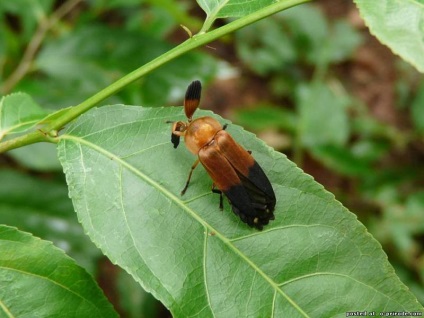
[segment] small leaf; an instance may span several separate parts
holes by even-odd
[[[7,138],[11,135],[25,132],[39,125],[50,122],[68,110],[68,108],[60,110],[50,114],[36,103],[33,100],[28,94],[22,93],[16,93],[3,97],[0,101],[0,139]],[[56,154],[55,146],[47,143],[38,143],[15,149],[7,153],[21,164],[29,168],[40,171],[47,171],[58,170],[60,167]]]
[[[424,72],[424,40],[423,36],[424,30],[424,4],[422,0],[381,0],[377,1],[361,0],[354,0],[359,9],[361,15],[371,31],[381,42],[389,47],[393,52],[397,54],[417,68],[420,72]]]
[[[5,317],[117,317],[116,313],[90,275],[60,250],[47,241],[43,241],[28,234],[6,226],[0,225],[0,297],[1,301],[0,316]]]
[[[196,0],[200,6],[206,13],[209,16],[217,18],[237,17],[241,17],[256,11],[268,5],[272,4],[275,0],[251,0],[247,4],[245,0]]]
[[[265,7],[275,2],[274,0],[251,0],[247,2],[247,4],[245,0],[197,0],[198,4],[205,12],[207,16],[202,30],[206,32],[217,18],[240,17],[247,15]]]
[[[22,132],[36,125],[40,119],[48,113],[35,103],[30,96],[24,93],[15,93],[4,97],[0,101],[0,140],[7,134]]]
[[[269,177],[277,196],[276,218],[260,232],[247,226],[231,212],[228,203],[224,204],[224,212],[219,212],[218,197],[211,192],[211,181],[202,167],[195,169],[190,186],[184,196],[179,196],[191,166],[195,159],[182,145],[176,151],[170,142],[171,132],[165,120],[184,120],[183,108],[147,108],[116,105],[94,109],[78,118],[60,137],[58,148],[73,203],[86,232],[111,260],[122,267],[172,311],[174,317],[330,317],[365,308],[370,311],[418,311],[423,309],[416,299],[398,279],[379,244],[356,218],[309,176],[305,174],[280,153],[275,152],[253,136],[235,125],[229,125],[227,130],[238,142],[251,151]],[[205,111],[199,111],[196,116],[212,116],[224,124],[224,119]]]

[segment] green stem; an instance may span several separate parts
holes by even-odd
[[[97,93],[80,104],[70,109],[61,116],[45,126],[42,130],[47,133],[53,130],[59,130],[68,123],[87,111],[103,100],[116,93],[126,86],[155,69],[176,58],[196,48],[211,42],[223,36],[271,15],[275,13],[303,3],[308,2],[312,0],[281,0],[264,8],[212,31],[196,35],[189,39],[162,55],[125,76],[109,86]],[[44,140],[42,132],[33,132],[11,140],[0,143],[0,153],[6,151],[32,143]]]
[[[43,132],[37,130],[32,132],[13,139],[8,140],[0,143],[0,153],[1,153],[17,148],[27,145],[39,142],[45,141],[49,141],[43,133]]]

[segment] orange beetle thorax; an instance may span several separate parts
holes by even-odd
[[[186,147],[194,154],[197,155],[200,149],[212,141],[218,131],[222,130],[221,124],[216,120],[210,117],[201,117],[190,122],[186,130],[184,139]]]

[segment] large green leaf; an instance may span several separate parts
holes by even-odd
[[[360,13],[373,34],[383,43],[388,46],[397,54],[417,68],[420,72],[424,72],[424,40],[423,36],[424,30],[424,0],[381,0],[377,1],[361,0],[354,0],[360,11]]]
[[[43,241],[28,234],[0,224],[0,317],[117,317],[117,315],[91,276],[60,250],[47,241]]]
[[[384,311],[423,310],[415,298],[399,280],[377,241],[371,237],[363,225],[328,192],[280,153],[274,151],[249,133],[234,125],[229,125],[227,131],[247,149],[252,150],[256,159],[269,176],[277,196],[276,219],[261,232],[248,227],[231,212],[229,205],[225,204],[224,212],[219,212],[217,195],[211,194],[211,181],[202,167],[196,169],[187,193],[181,198],[180,193],[195,158],[182,145],[175,151],[170,141],[170,127],[164,121],[184,119],[182,108],[156,108],[128,107],[119,105],[94,109],[83,115],[60,135],[59,156],[67,178],[71,198],[86,232],[113,262],[120,265],[167,306],[175,317],[323,317],[342,315],[347,311],[366,310]],[[211,115],[223,123],[222,118],[200,110],[197,115]]]

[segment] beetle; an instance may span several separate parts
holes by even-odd
[[[222,193],[227,197],[234,213],[239,216],[241,220],[250,226],[260,230],[271,221],[275,219],[274,210],[276,203],[275,193],[269,180],[260,166],[255,160],[252,155],[234,140],[226,130],[227,125],[222,126],[218,121],[209,116],[193,119],[193,114],[199,105],[202,87],[200,81],[195,80],[189,85],[186,92],[184,102],[184,110],[188,121],[168,122],[172,124],[171,142],[176,149],[182,136],[188,150],[199,158],[192,165],[187,181],[180,195],[184,195],[189,185],[192,174],[199,162],[201,163],[213,181],[212,192],[220,194],[220,208],[222,211],[223,205]]]

